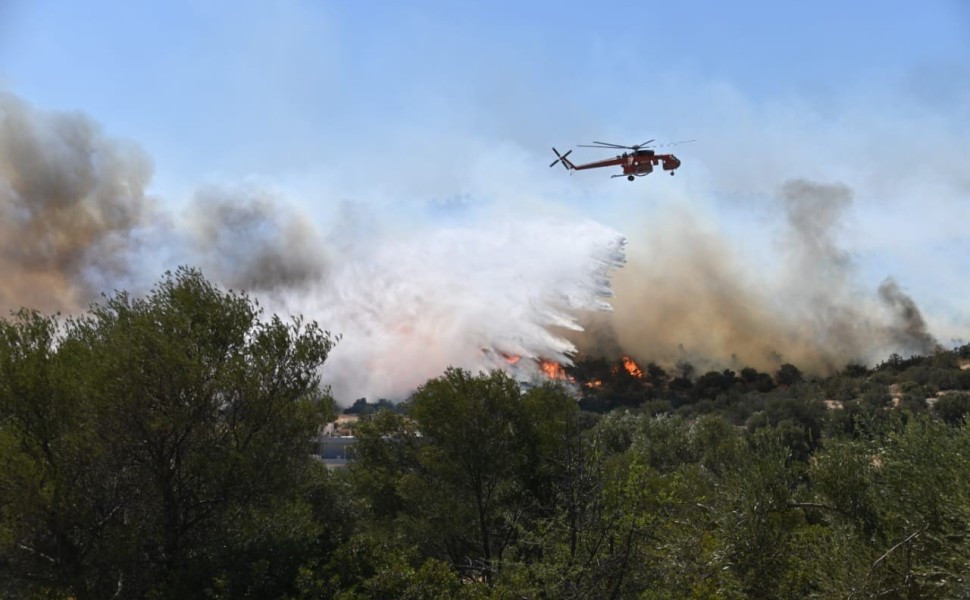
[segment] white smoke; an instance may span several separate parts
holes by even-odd
[[[339,402],[349,402],[359,397],[401,399],[449,366],[478,369],[505,368],[524,378],[534,375],[540,358],[568,365],[576,349],[561,333],[576,329],[580,312],[609,310],[610,271],[624,262],[624,238],[612,229],[589,220],[540,218],[522,219],[524,200],[517,195],[507,223],[475,213],[466,226],[442,225],[440,219],[396,213],[389,228],[372,216],[381,212],[373,206],[347,204],[326,241],[308,217],[272,192],[249,185],[207,185],[197,192],[183,215],[171,214],[149,201],[145,190],[151,175],[150,161],[139,148],[107,138],[91,120],[81,115],[40,113],[14,96],[0,94],[0,217],[0,273],[8,282],[0,292],[0,310],[11,310],[21,305],[76,314],[101,293],[121,287],[140,294],[136,275],[159,271],[149,263],[160,261],[165,270],[184,264],[202,268],[204,274],[222,285],[256,294],[271,314],[300,314],[342,337],[322,372]],[[505,360],[512,355],[523,357],[516,365]]]
[[[625,262],[625,238],[609,227],[575,217],[554,219],[543,215],[570,211],[570,189],[593,180],[571,179],[562,187],[534,171],[536,161],[509,148],[469,152],[473,177],[443,183],[434,171],[421,176],[420,193],[349,194],[369,204],[347,204],[343,214],[312,218],[287,198],[336,198],[336,187],[321,194],[281,193],[250,185],[208,184],[198,191],[182,215],[171,214],[146,191],[152,172],[150,159],[135,145],[112,140],[84,115],[43,113],[12,96],[0,96],[0,259],[0,311],[26,306],[75,314],[102,292],[120,288],[139,295],[157,275],[180,264],[199,267],[218,284],[256,294],[269,314],[300,314],[341,337],[322,373],[341,404],[361,397],[399,399],[450,365],[475,370],[500,367],[524,379],[537,374],[538,358],[569,365],[573,353],[627,354],[665,364],[688,358],[697,366],[753,366],[764,370],[789,361],[804,370],[823,373],[891,352],[930,352],[938,345],[932,331],[955,331],[924,318],[908,291],[911,277],[880,283],[878,301],[860,279],[857,247],[844,245],[853,207],[863,204],[876,211],[871,188],[858,199],[860,186],[793,177],[771,195],[771,205],[784,210],[764,219],[741,219],[734,203],[730,217],[748,224],[733,233],[722,218],[711,218],[703,200],[714,192],[683,189],[678,203],[671,182],[650,180],[646,188],[611,185],[605,176],[580,199],[630,237],[630,263],[615,275],[615,313],[608,314],[612,271]],[[960,265],[962,197],[950,195],[944,205],[945,227],[898,228],[899,217],[869,227],[870,235],[909,236],[898,247],[918,251],[941,232],[952,259],[932,262],[964,285],[951,263]],[[785,242],[755,255],[736,252],[771,229]],[[423,187],[424,179],[446,192],[454,188],[460,201],[436,203]],[[920,177],[905,198],[932,198]],[[705,160],[691,162],[691,173],[703,172]],[[883,255],[882,243],[869,246],[869,254]],[[868,230],[857,226],[848,238]],[[916,290],[934,291],[924,282]]]
[[[580,312],[609,310],[610,271],[623,264],[625,239],[618,232],[592,221],[571,221],[540,217],[526,221],[495,222],[473,227],[451,226],[396,235],[360,236],[354,241],[331,249],[331,268],[325,279],[284,298],[285,311],[312,318],[342,337],[323,367],[323,375],[338,402],[345,405],[358,397],[400,399],[451,365],[476,371],[504,367],[523,379],[537,374],[539,358],[569,365],[576,348],[560,334],[564,331],[580,329],[576,319]],[[523,358],[513,365],[505,359],[511,355]]]

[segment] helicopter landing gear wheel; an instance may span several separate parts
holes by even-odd
[[[675,174],[675,172],[671,171],[670,174],[672,176],[676,175]]]
[[[627,177],[628,181],[632,181],[631,182],[635,180],[635,177],[632,175],[630,175]]]

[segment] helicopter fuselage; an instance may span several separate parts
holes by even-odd
[[[675,170],[681,166],[681,162],[674,154],[658,154],[652,149],[642,148],[644,144],[630,147],[613,144],[605,144],[601,142],[593,142],[602,145],[590,147],[609,148],[628,148],[630,151],[609,159],[582,164],[574,164],[567,158],[571,151],[561,155],[554,147],[553,149],[558,159],[552,163],[550,167],[560,163],[569,171],[574,171],[613,166],[620,166],[623,173],[611,177],[626,177],[631,181],[638,177],[650,174],[656,166],[661,166],[663,170],[673,175]]]
[[[657,155],[653,150],[647,150],[641,149],[630,153],[625,153],[617,158],[623,170],[623,175],[630,176],[643,176],[652,173],[654,166],[660,165],[664,171],[668,171],[672,174],[681,164],[680,160],[672,154]]]

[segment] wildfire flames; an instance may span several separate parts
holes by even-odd
[[[643,371],[637,364],[633,358],[624,355],[620,357],[619,361],[610,368],[610,373],[614,376],[624,372],[637,379],[643,379],[644,375]],[[601,389],[604,385],[604,380],[599,378],[593,378],[581,383],[586,388],[592,390]]]
[[[573,381],[572,377],[566,373],[565,367],[561,364],[555,361],[543,358],[534,359],[540,373],[551,380],[558,381]],[[502,353],[501,356],[505,363],[511,366],[519,365],[522,361],[522,356],[513,354],[508,354]]]
[[[561,363],[545,358],[533,359],[539,372],[543,376],[553,381],[559,381],[573,383],[577,383],[576,378],[567,372],[566,367]],[[636,379],[641,379],[645,376],[642,370],[633,358],[623,355],[609,371],[614,375],[625,372]],[[505,363],[511,366],[522,365],[522,356],[502,353],[501,356]],[[600,389],[604,384],[604,379],[594,378],[586,381],[580,381],[581,385],[589,389]]]
[[[622,357],[623,366],[628,373],[632,376],[639,379],[643,377],[643,373],[642,371],[633,359],[627,356]]]
[[[891,353],[931,355],[939,348],[916,304],[890,276],[879,285],[877,296],[886,316],[874,321],[866,298],[856,298],[856,274],[835,234],[853,201],[854,191],[846,185],[788,179],[777,191],[786,228],[778,272],[783,277],[767,287],[735,276],[749,266],[734,260],[730,238],[705,230],[691,211],[664,209],[628,261],[624,235],[591,219],[553,217],[521,219],[517,210],[470,211],[460,219],[428,222],[422,227],[397,228],[397,214],[383,215],[366,201],[343,202],[327,230],[318,230],[307,213],[277,202],[276,193],[250,184],[207,186],[195,192],[183,220],[149,196],[153,161],[138,145],[107,138],[89,117],[76,113],[44,113],[8,92],[0,94],[0,256],[0,312],[22,306],[71,314],[98,300],[101,290],[128,288],[137,294],[147,290],[146,273],[178,264],[199,266],[219,286],[264,295],[270,313],[303,315],[341,335],[319,374],[337,402],[346,405],[361,397],[400,400],[451,365],[476,370],[502,368],[524,380],[542,376],[588,388],[610,388],[610,375],[651,383],[653,367],[644,372],[625,352],[669,366],[686,350],[706,369],[740,360],[763,370],[777,368],[776,355],[822,374],[836,365],[882,358]],[[572,360],[578,353],[602,357],[595,369],[576,370]]]
[[[566,380],[570,378],[567,375],[563,366],[556,362],[544,359],[539,359],[539,365],[542,372],[548,377],[553,380]]]

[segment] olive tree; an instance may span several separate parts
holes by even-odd
[[[184,597],[240,593],[275,594],[285,588],[319,530],[304,490],[320,476],[310,454],[311,439],[333,406],[317,375],[335,340],[314,323],[263,316],[258,304],[245,294],[220,290],[194,269],[182,268],[167,275],[142,299],[120,291],[91,306],[86,314],[66,320],[23,309],[0,326],[0,590],[63,593],[79,598],[138,597],[153,594]]]
[[[407,416],[384,413],[360,429],[356,464],[351,468],[359,491],[371,507],[373,516],[388,526],[388,536],[398,535],[418,545],[423,556],[447,561],[467,579],[494,582],[520,535],[540,514],[551,514],[560,500],[556,485],[565,471],[569,447],[577,438],[571,432],[576,423],[577,402],[556,385],[541,386],[524,392],[513,378],[501,371],[476,374],[450,367],[442,376],[427,382],[411,397]]]

